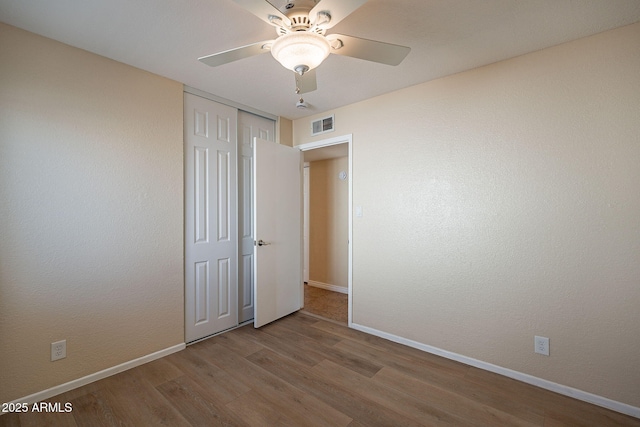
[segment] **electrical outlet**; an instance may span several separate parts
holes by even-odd
[[[549,338],[546,337],[536,336],[534,338],[534,345],[535,345],[534,349],[535,353],[541,354],[547,356],[549,356]]]
[[[61,359],[66,358],[66,340],[62,340],[55,342],[51,343],[51,361],[55,361]]]

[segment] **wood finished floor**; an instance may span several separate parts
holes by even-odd
[[[73,403],[73,411],[69,413],[36,413],[0,415],[0,426],[153,426],[158,425],[181,426],[408,426],[640,426],[640,420],[617,413],[353,330],[339,324],[297,313],[257,330],[248,325],[190,346],[185,350],[52,398],[49,402]]]

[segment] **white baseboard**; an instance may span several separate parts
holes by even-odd
[[[350,327],[357,330],[433,354],[514,379],[548,390],[625,414],[636,418],[640,418],[640,408],[636,407],[577,389],[556,383],[506,368],[495,365],[438,348],[355,323],[351,323]]]
[[[23,403],[32,404],[53,397],[57,395],[108,377],[166,356],[184,349],[186,346],[182,343],[123,363],[71,381],[15,400],[9,403]]]
[[[310,286],[311,286],[328,290],[345,294],[348,294],[348,288],[346,287],[339,286],[310,280],[306,283]]]

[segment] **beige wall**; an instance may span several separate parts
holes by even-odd
[[[363,217],[353,219],[353,322],[640,408],[640,190],[640,23],[586,38],[403,90],[335,110],[336,136],[353,132],[353,204],[363,207]],[[308,137],[309,121],[321,115],[294,121],[295,145],[327,137]],[[534,334],[551,338],[551,357],[533,354]]]
[[[0,283],[0,402],[10,401],[184,342],[183,324],[183,222],[182,85],[142,71],[0,23]],[[67,358],[50,363],[50,342],[67,339]]]
[[[348,288],[348,180],[340,180],[337,175],[342,171],[348,171],[348,157],[311,162],[309,166],[309,195],[309,230],[310,234],[309,267],[309,280],[325,284]]]
[[[289,146],[293,146],[293,122],[288,119],[283,117],[279,117],[277,125],[278,127],[278,143]]]

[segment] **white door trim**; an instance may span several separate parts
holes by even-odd
[[[299,145],[295,146],[302,151],[306,151],[329,146],[348,143],[348,242],[348,326],[352,328],[352,313],[353,309],[352,292],[352,281],[353,271],[352,267],[353,253],[353,214],[352,209],[353,187],[353,166],[352,143],[352,134],[343,135]]]
[[[212,94],[193,87],[187,85],[183,85],[183,91],[206,99],[244,111],[265,118],[278,122],[279,116],[274,115],[234,101],[221,97]]]

